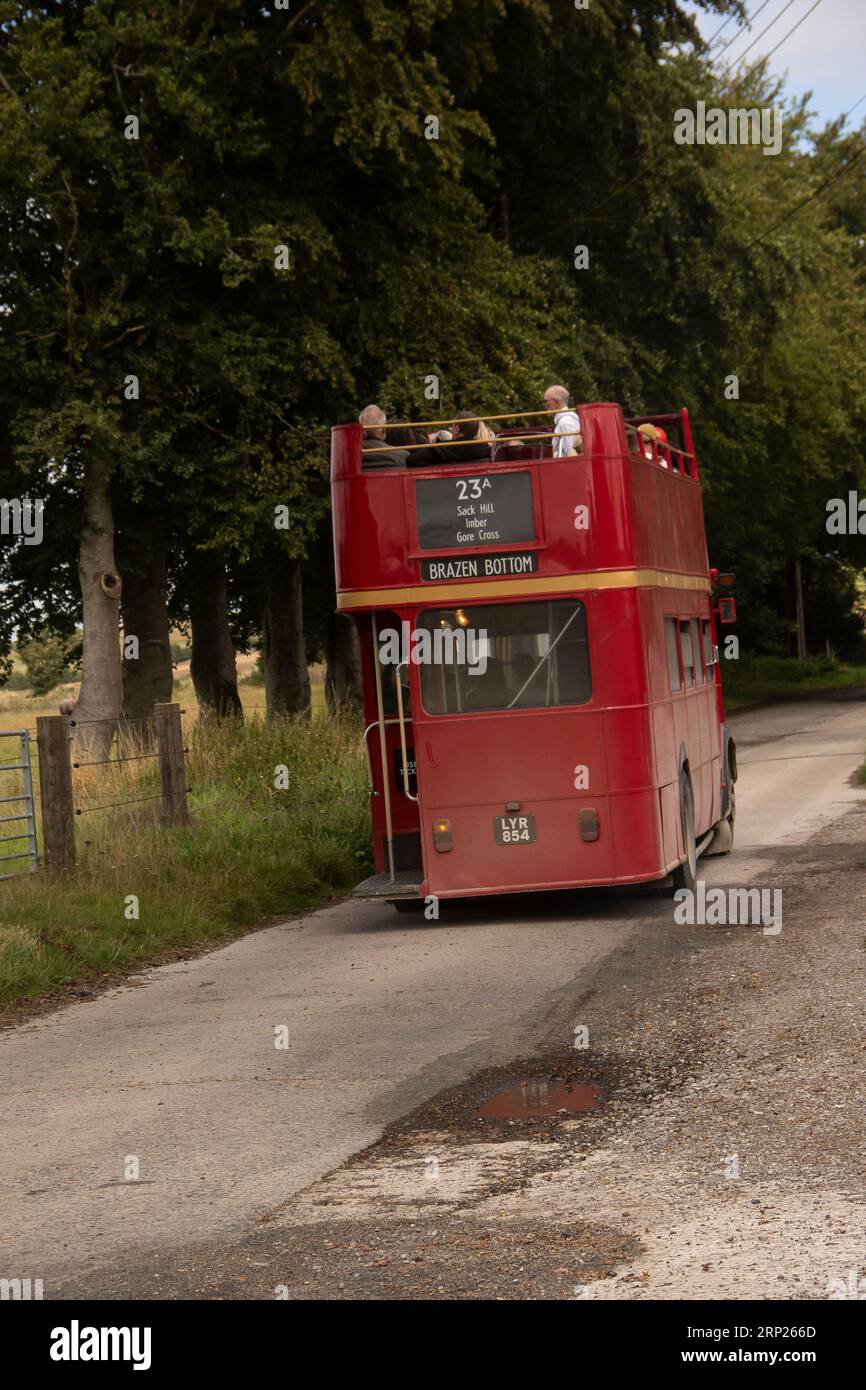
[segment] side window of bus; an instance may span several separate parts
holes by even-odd
[[[673,618],[665,618],[665,634],[668,662],[670,686],[671,692],[682,690],[682,680],[680,666],[679,648],[677,634],[677,620]]]
[[[695,655],[693,649],[690,624],[688,620],[680,621],[680,636],[685,687],[689,689],[695,685]]]
[[[698,684],[705,684],[706,680],[705,666],[701,656],[702,649],[700,623],[698,619],[691,619],[691,645],[694,657],[696,679]]]
[[[704,664],[708,675],[708,679],[712,679],[711,670],[714,664],[714,654],[709,620],[704,619],[701,624],[703,655]]]

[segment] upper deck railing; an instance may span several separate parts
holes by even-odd
[[[371,442],[360,425],[336,426],[335,431],[345,431],[360,435],[360,468],[367,474],[401,472],[405,467],[448,468],[447,451],[457,450],[453,466],[463,467],[470,463],[506,463],[553,457],[552,441],[562,437],[562,431],[546,431],[534,424],[502,426],[503,421],[548,421],[563,411],[548,409],[474,416],[472,423],[500,426],[487,437],[442,440],[431,437],[421,442]],[[686,412],[627,417],[616,407],[621,419],[626,452],[635,457],[641,457],[673,472],[697,479],[697,466]],[[376,428],[388,432],[428,430],[467,424],[467,419],[455,416],[423,421],[386,421]],[[388,464],[377,461],[380,455],[392,453],[395,448],[408,455],[406,464]],[[435,461],[413,466],[411,455],[432,448],[440,455]],[[473,460],[466,453],[473,444],[489,446],[490,457]],[[572,452],[559,457],[583,457],[590,451],[580,435],[576,435],[577,446]],[[686,447],[681,447],[659,433],[674,428]],[[566,408],[578,417],[596,407],[584,405]]]

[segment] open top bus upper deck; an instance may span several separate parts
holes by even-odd
[[[687,411],[627,420],[618,404],[600,403],[575,406],[581,422],[581,452],[560,458],[551,457],[549,426],[513,424],[548,411],[486,419],[512,422],[492,441],[491,458],[420,467],[399,466],[363,468],[365,455],[375,451],[358,423],[332,429],[331,471],[338,606],[343,611],[363,611],[464,598],[563,593],[595,586],[709,588],[700,483]],[[638,432],[638,424],[663,427],[672,439],[662,447]]]

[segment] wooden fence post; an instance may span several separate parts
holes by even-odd
[[[180,706],[175,703],[155,703],[154,710],[162,787],[163,817],[166,824],[177,826],[190,824],[187,802],[187,792]]]
[[[43,842],[46,868],[59,871],[73,868],[75,863],[74,808],[68,720],[62,716],[37,716],[37,740],[41,797]]]

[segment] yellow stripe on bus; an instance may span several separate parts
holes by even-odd
[[[528,594],[550,595],[586,590],[640,587],[709,592],[711,585],[708,576],[685,574],[645,568],[590,572],[556,576],[484,581],[470,580],[447,583],[430,583],[405,587],[358,591],[344,591],[337,594],[337,606],[339,610],[388,606],[404,606],[418,602],[431,603],[459,601],[470,603],[480,598],[510,596],[522,597]]]

